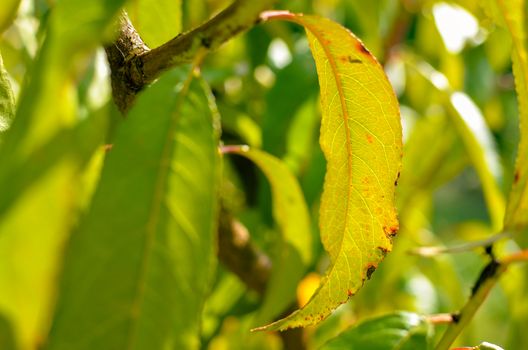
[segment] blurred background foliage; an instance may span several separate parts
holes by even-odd
[[[361,291],[320,325],[306,330],[310,347],[316,348],[356,322],[397,310],[404,310],[426,315],[458,310],[467,299],[473,284],[487,260],[482,250],[426,258],[408,254],[409,250],[421,246],[448,246],[489,237],[496,232],[504,200],[512,183],[515,155],[519,138],[517,103],[511,65],[512,41],[491,1],[475,0],[444,1],[430,0],[282,0],[276,7],[294,12],[315,13],[338,21],[355,33],[384,66],[400,101],[405,143],[403,169],[399,182],[397,200],[401,227],[392,252]],[[325,161],[318,144],[319,116],[318,89],[316,72],[302,28],[285,23],[275,22],[257,26],[247,33],[234,39],[207,57],[202,73],[213,89],[222,119],[222,139],[225,144],[245,144],[262,149],[282,159],[298,178],[312,216],[312,230],[315,253],[309,274],[300,284],[296,298],[299,304],[306,302],[329,263],[319,242],[317,223],[319,201],[325,170]],[[280,349],[282,344],[276,334],[247,333],[260,302],[258,295],[250,291],[233,275],[220,265],[204,312],[202,336],[203,349]],[[526,267],[512,266],[456,343],[470,345],[486,341],[511,349],[519,349],[528,342],[528,300],[526,296]],[[17,101],[21,90],[31,80],[34,58],[46,34],[44,30],[55,0],[21,0],[16,17],[11,15],[19,4],[12,0],[2,4],[0,50],[7,76]],[[277,234],[272,216],[270,189],[264,176],[248,161],[239,157],[225,157],[222,202],[249,230],[252,238],[263,251],[272,253]],[[36,236],[18,238],[18,243],[5,242],[13,236],[0,236],[0,258],[15,256],[25,273],[10,275],[0,267],[0,286],[14,285],[27,291],[0,294],[2,298],[18,295],[29,319],[36,312],[45,314],[46,303],[26,290],[37,286],[33,293],[50,293],[50,256],[39,254],[39,248],[47,243],[45,235],[39,234],[51,217],[27,225]],[[194,27],[229,4],[228,0],[169,1],[181,14],[161,9],[153,18],[141,18],[145,1],[131,0],[127,5],[133,21],[143,23],[137,27],[148,45],[156,46],[182,30]],[[99,48],[95,53],[75,59],[74,115],[78,122],[96,114],[111,102],[109,71],[103,50]],[[77,205],[82,208],[97,176],[104,153],[98,152],[81,171],[85,194]],[[41,193],[45,179],[32,187],[29,194],[52,206],[63,193]],[[499,253],[517,249],[512,240],[498,246]],[[0,122],[0,132],[8,128],[11,119],[4,117]],[[2,299],[0,310],[9,310],[12,299]],[[175,15],[172,21],[158,22],[166,14]],[[4,323],[0,316],[0,343],[2,338]],[[439,336],[445,328],[437,325],[435,335]]]

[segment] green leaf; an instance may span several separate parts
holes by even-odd
[[[464,93],[452,91],[445,76],[426,63],[414,57],[406,55],[406,64],[422,76],[440,93],[440,97],[447,110],[453,124],[464,145],[470,160],[480,180],[491,220],[493,231],[498,232],[502,229],[505,207],[504,199],[498,183],[501,177],[501,166],[493,138],[480,111],[473,101]]]
[[[4,350],[16,350],[17,348],[15,339],[12,327],[9,321],[0,313],[0,347]]]
[[[43,176],[66,158],[75,159],[79,167],[85,165],[96,150],[98,146],[102,146],[108,127],[107,123],[109,117],[108,108],[105,107],[71,128],[65,128],[61,130],[50,140],[30,154],[26,159],[21,159],[10,166],[0,169],[0,188],[4,189],[3,194],[0,198],[0,219],[7,213],[13,204]]]
[[[358,39],[346,29],[334,22],[315,16],[296,15],[286,12],[269,12],[262,15],[266,19],[285,19],[305,26],[318,74],[321,92],[322,121],[320,143],[327,160],[327,169],[320,210],[321,240],[330,257],[331,263],[318,289],[306,306],[286,318],[261,329],[276,330],[315,324],[329,315],[332,311],[360,289],[392,246],[391,238],[399,228],[394,205],[394,190],[401,164],[401,127],[397,100],[381,66]]]
[[[0,159],[5,162],[13,158],[24,157],[50,139],[61,128],[71,126],[77,122],[76,113],[76,80],[81,72],[87,58],[103,40],[109,31],[111,22],[124,0],[104,0],[86,2],[79,0],[65,0],[57,3],[51,13],[44,42],[39,50],[39,54],[31,70],[33,74],[21,94],[16,117],[11,127],[5,136],[0,155]]]
[[[171,39],[181,32],[182,8],[181,0],[159,0],[155,1],[143,0],[132,0],[127,6],[127,10],[130,18],[134,26],[147,45],[152,48],[158,47]]]
[[[397,196],[397,201],[401,219],[402,212],[407,211],[418,194],[430,192],[444,184],[457,175],[467,166],[468,160],[461,141],[448,117],[445,113],[439,113],[435,113],[421,117],[415,123],[404,148],[403,169],[398,183]],[[441,139],[436,135],[442,135]]]
[[[8,74],[4,67],[2,57],[0,54],[0,135],[8,128],[14,116],[15,112],[15,101],[14,97],[8,77]]]
[[[519,107],[520,131],[520,141],[518,149],[513,185],[509,196],[504,225],[506,229],[517,231],[525,230],[528,226],[528,112],[528,34],[527,15],[528,1],[524,0],[497,0],[500,9],[505,19],[508,28],[512,36],[514,49],[512,54],[513,68],[514,75]]]
[[[73,235],[66,255],[57,308],[48,344],[48,349],[160,349],[166,347],[181,349],[197,348],[199,344],[200,316],[215,264],[214,235],[216,231],[217,195],[219,176],[218,132],[212,106],[212,97],[202,80],[185,70],[175,72],[162,78],[141,95],[125,122],[120,125],[112,148],[107,157],[90,209]]]
[[[7,29],[14,19],[21,0],[4,0],[2,6],[0,6],[0,34],[6,29]]]
[[[430,327],[424,318],[416,314],[404,312],[399,312],[368,320],[347,330],[321,347],[320,350],[329,350],[333,349],[346,350],[392,350],[396,349],[400,350],[429,349],[431,346],[430,332]]]
[[[282,240],[276,256],[273,260],[274,267],[257,322],[267,322],[285,309],[295,300],[296,288],[312,258],[312,245],[309,213],[300,187],[296,179],[286,165],[279,159],[264,152],[244,146],[227,146],[222,149],[226,153],[234,153],[246,157],[256,164],[264,173],[271,185],[273,200],[273,216],[282,233]]]
[[[32,349],[44,339],[49,325],[50,312],[55,296],[54,279],[57,274],[63,248],[71,227],[77,191],[77,181],[79,174],[77,166],[70,157],[64,157],[41,176],[19,196],[0,221],[0,261],[4,262],[0,266],[0,313],[4,314],[13,326],[16,341],[22,349]],[[15,183],[17,177],[10,179]]]

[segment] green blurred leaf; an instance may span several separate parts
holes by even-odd
[[[217,195],[219,180],[219,157],[217,147],[216,115],[212,111],[212,98],[204,83],[187,69],[163,77],[141,95],[125,122],[118,129],[113,148],[108,154],[91,207],[71,241],[67,250],[57,309],[49,339],[48,349],[157,349],[165,347],[186,349],[197,348],[199,344],[200,316],[215,262],[214,233],[216,229]]]
[[[414,57],[408,56],[406,62],[410,68],[424,77],[441,95],[442,101],[465,147],[471,162],[477,173],[481,182],[491,220],[491,224],[495,232],[499,232],[502,228],[505,206],[504,199],[498,184],[502,175],[501,167],[493,138],[479,109],[467,95],[460,92],[452,91],[446,78],[439,72],[423,61],[419,61]]]
[[[16,350],[17,348],[14,333],[11,325],[9,321],[0,313],[0,348],[4,350]]]
[[[422,192],[429,192],[450,180],[462,171],[467,164],[467,158],[460,140],[456,134],[454,128],[445,114],[434,112],[417,120],[407,141],[404,146],[404,155],[401,177],[398,182],[397,195],[398,208],[402,211],[406,211],[411,200]]]
[[[31,78],[21,94],[17,114],[12,126],[6,134],[1,150],[0,157],[3,161],[13,158],[27,156],[31,151],[44,143],[63,127],[70,126],[76,122],[76,92],[75,87],[76,79],[85,64],[85,60],[102,41],[107,34],[111,22],[124,0],[98,1],[65,0],[57,3],[50,16],[45,39],[34,64]]]
[[[266,109],[262,124],[262,132],[263,150],[279,157],[283,157],[286,147],[286,142],[288,131],[292,123],[292,116],[302,107],[303,103],[316,94],[317,90],[317,86],[315,74],[313,74],[313,63],[308,53],[304,54],[295,54],[290,64],[277,72],[276,82],[266,96]]]
[[[77,163],[70,157],[66,156],[56,163],[16,198],[16,202],[12,204],[0,222],[0,295],[0,310],[12,324],[17,342],[22,349],[32,349],[44,339],[49,325],[50,314],[55,294],[55,280],[60,264],[63,248],[71,227],[76,204],[75,199],[78,192],[77,181],[79,174]],[[13,177],[11,181],[16,184],[17,178]],[[26,177],[25,173],[18,176]],[[5,189],[4,182],[1,189]]]
[[[9,173],[25,163],[32,169],[28,161],[46,145],[53,144],[63,129],[72,128],[78,121],[76,114],[76,80],[81,73],[85,60],[101,42],[113,17],[123,2],[123,0],[83,2],[79,0],[65,0],[57,3],[47,23],[45,40],[33,65],[28,69],[32,74],[24,79],[28,82],[21,93],[15,118],[9,130],[4,134],[0,152],[0,165],[2,186],[11,181],[10,187],[21,189],[12,199],[16,199],[5,212],[0,223],[0,259],[6,262],[0,266],[0,308],[13,325],[17,341],[22,348],[34,348],[44,339],[49,327],[50,311],[55,299],[55,280],[65,242],[76,219],[80,176],[78,154],[63,149],[52,155],[45,154],[48,170],[35,169],[41,174]]]
[[[134,26],[147,45],[152,48],[158,47],[171,39],[181,32],[182,26],[182,7],[181,0],[158,0],[154,1],[144,0],[133,0],[128,3],[127,10],[130,18]]]
[[[297,327],[317,323],[329,315],[332,311],[360,289],[392,246],[391,237],[399,229],[394,204],[394,189],[401,163],[401,127],[397,100],[381,66],[358,39],[346,29],[334,22],[315,16],[296,15],[285,12],[269,12],[265,17],[292,21],[305,27],[317,68],[321,91],[322,121],[320,143],[328,163],[320,212],[321,239],[331,259],[331,264],[318,289],[307,305],[284,319],[262,328],[270,330]]]
[[[9,126],[14,116],[15,112],[15,101],[10,82],[9,81],[8,74],[4,67],[2,57],[0,54],[0,136]]]
[[[528,225],[528,115],[528,27],[526,23],[528,19],[527,9],[528,5],[528,1],[524,0],[497,0],[499,6],[502,12],[513,40],[514,50],[512,54],[513,70],[518,99],[521,136],[517,155],[516,168],[512,188],[508,202],[505,220],[505,228],[513,230],[524,230]]]
[[[427,349],[431,349],[431,332],[430,327],[424,318],[416,314],[404,312],[399,312],[368,320],[357,325],[344,332],[324,345],[319,349],[324,350],[338,349],[341,350],[393,350],[397,349],[402,350]]]
[[[269,284],[266,289],[266,294],[258,316],[258,322],[268,322],[271,318],[275,317],[292,303],[294,302],[296,294],[296,288],[312,258],[312,247],[310,222],[308,209],[298,182],[286,165],[281,160],[261,151],[246,147],[228,146],[224,148],[224,152],[237,154],[246,157],[256,164],[264,173],[271,185],[273,200],[273,216],[282,233],[282,239],[279,245],[277,253],[273,263],[275,267],[272,273]]]
[[[0,34],[6,29],[7,29],[16,16],[17,10],[21,1],[22,0],[4,0],[2,6],[0,6]]]
[[[87,162],[99,146],[103,144],[108,127],[109,109],[105,107],[71,128],[65,128],[61,130],[50,140],[30,154],[27,159],[21,158],[7,167],[0,168],[0,187],[3,191],[0,201],[0,219],[25,192],[30,190],[35,183],[57,165],[66,158],[75,159],[77,164],[81,167]]]

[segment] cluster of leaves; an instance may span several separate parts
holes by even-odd
[[[157,47],[183,31],[193,28],[229,3],[225,1],[66,0],[9,0],[0,10],[0,330],[1,349],[244,348],[281,349],[280,336],[274,332],[248,332],[253,328],[270,331],[322,323],[303,331],[308,347],[328,349],[427,349],[440,337],[428,315],[460,309],[484,261],[478,254],[436,256],[430,259],[405,254],[417,246],[487,238],[502,231],[514,234],[514,239],[493,248],[499,257],[524,246],[528,212],[528,34],[528,0],[463,0],[462,7],[440,1],[283,1],[279,6],[292,12],[270,11],[261,15],[262,23],[213,54],[198,50],[194,63],[171,69],[140,93],[125,119],[111,101],[109,72],[101,45],[113,41],[114,23],[123,6],[148,47]],[[524,331],[528,317],[524,268],[511,267],[478,316],[459,339],[460,344],[477,344],[485,340],[515,348],[528,342]],[[268,256],[272,265],[264,290],[253,290],[216,259],[224,226],[249,243]],[[452,34],[448,29],[459,15],[474,32]],[[402,112],[404,146],[397,100]],[[361,37],[365,44],[344,28],[348,27]],[[400,227],[393,253],[392,238]],[[323,17],[292,13],[319,13]]]

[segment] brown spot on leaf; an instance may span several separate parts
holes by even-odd
[[[372,144],[373,142],[373,136],[370,134],[366,134],[367,139],[368,143]]]
[[[347,290],[347,294],[349,298],[350,297],[354,295],[355,294],[351,291],[353,290],[348,289],[350,290]]]
[[[514,184],[517,184],[520,178],[520,174],[519,170],[517,170],[514,175]]]
[[[399,228],[398,225],[393,225],[391,226],[383,226],[383,229],[387,237],[392,237],[396,235],[398,231]]]
[[[377,267],[374,265],[369,265],[366,273],[367,279],[369,279],[369,281],[372,275],[376,269]]]
[[[395,187],[396,186],[398,185],[398,181],[400,177],[400,171],[398,171],[397,177],[394,183]]]
[[[385,258],[386,254],[390,251],[388,249],[384,247],[378,246],[377,248]]]
[[[357,41],[356,45],[356,49],[366,55],[371,56],[371,54],[367,48],[364,45],[361,41]]]
[[[359,64],[363,63],[363,61],[357,58],[353,58],[352,56],[343,56],[339,57],[339,60],[344,63]]]

